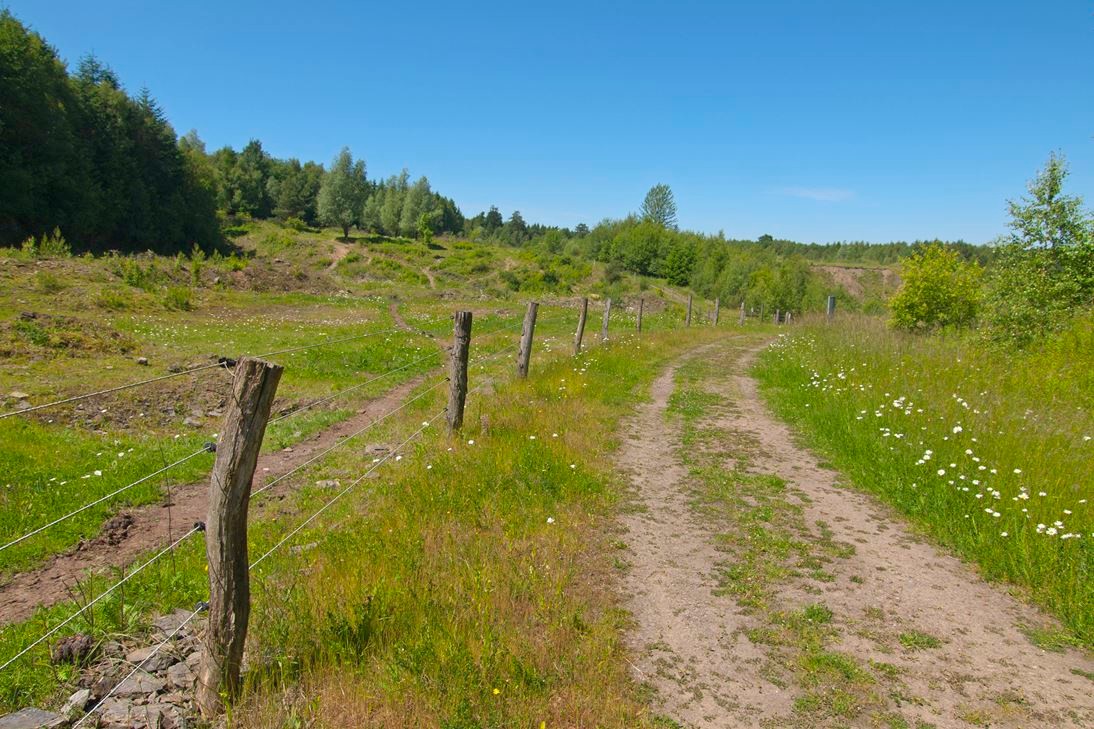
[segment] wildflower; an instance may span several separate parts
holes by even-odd
[[[553,524],[555,520],[554,521],[553,517],[548,517],[546,521],[547,521],[547,524]]]
[[[495,696],[500,694],[501,692],[499,688],[494,688],[492,693],[495,695]]]
[[[468,439],[468,445],[474,445],[475,443],[474,439],[470,439],[469,441]]]
[[[958,425],[953,427],[952,432],[955,434],[961,433],[963,430],[962,426]]]
[[[937,474],[940,476],[944,476],[946,472],[945,469],[940,469],[942,468],[938,469]]]
[[[1020,474],[1022,473],[1021,469],[1017,468],[1016,467],[1013,471],[1014,474]]]
[[[1000,533],[1000,536],[1005,538],[1006,537],[1008,536],[1008,532],[1004,531]]]

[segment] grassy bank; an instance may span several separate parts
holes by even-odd
[[[1090,374],[1094,365],[1094,340],[1089,319],[1037,351],[1014,355],[988,350],[973,341],[959,338],[912,336],[889,331],[879,320],[850,318],[832,326],[805,326],[778,339],[759,359],[755,372],[778,414],[797,424],[808,440],[858,485],[897,507],[931,536],[979,565],[986,578],[1011,581],[1066,624],[1067,634],[1033,636],[1047,646],[1064,641],[1094,646],[1094,518],[1089,501],[1094,495],[1094,391]]]

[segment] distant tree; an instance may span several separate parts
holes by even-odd
[[[696,258],[696,253],[694,247],[688,243],[684,243],[673,246],[666,258],[662,268],[662,274],[670,284],[680,286],[685,286],[689,285]]]
[[[433,230],[431,226],[431,216],[427,213],[423,212],[419,217],[417,227],[418,238],[427,245],[431,243],[433,238]]]
[[[586,237],[589,233],[589,228],[587,224],[583,223],[579,223],[575,228],[574,234],[578,237]]]
[[[511,216],[509,221],[506,222],[503,228],[503,233],[506,240],[510,245],[516,246],[520,246],[528,240],[529,236],[527,225],[519,211],[514,211]]]
[[[381,224],[384,234],[391,236],[399,235],[403,208],[409,189],[409,172],[404,168],[401,173],[388,179],[385,184],[386,188],[383,205],[380,211]]]
[[[238,156],[228,181],[232,188],[234,205],[237,211],[245,213],[257,218],[268,218],[273,211],[267,185],[270,175],[270,159],[263,149],[260,141],[252,139]]]
[[[399,233],[406,237],[413,237],[418,234],[420,218],[424,215],[431,218],[432,210],[433,196],[428,179],[423,176],[416,181],[409,189],[403,203],[403,209],[400,216]]]
[[[1082,197],[1063,195],[1063,186],[1068,174],[1067,162],[1063,157],[1052,153],[1045,166],[1027,186],[1029,196],[1017,201],[1008,201],[1011,218],[1010,227],[1014,231],[1011,241],[1025,248],[1051,248],[1087,242],[1092,234],[1092,223],[1090,215],[1084,210]]]
[[[902,265],[902,286],[890,302],[891,322],[894,327],[911,330],[928,329],[942,326],[970,324],[975,317],[980,296],[981,269],[978,264],[965,262],[959,254],[938,244],[930,244],[906,259]]]
[[[383,233],[383,227],[381,214],[387,190],[384,184],[380,183],[373,188],[367,198],[362,211],[360,224],[363,229],[378,233]]]
[[[503,217],[496,206],[491,206],[485,217],[483,224],[483,228],[487,235],[491,235],[502,227],[504,223]]]
[[[316,202],[322,179],[323,171],[321,166],[310,162],[304,165],[294,158],[278,164],[278,173],[270,177],[267,185],[268,193],[273,205],[273,215],[280,219],[297,218],[314,224],[316,213]]]
[[[640,212],[642,219],[656,223],[667,229],[675,230],[677,226],[677,211],[676,206],[671,188],[665,184],[657,184],[650,189],[645,198]]]
[[[366,172],[364,160],[354,161],[348,147],[341,150],[322,180],[317,201],[318,212],[321,222],[325,225],[340,227],[343,232],[343,238],[348,238],[350,229],[358,220],[364,205],[367,192],[366,181]]]

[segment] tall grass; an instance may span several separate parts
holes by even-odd
[[[812,325],[778,339],[760,358],[756,370],[766,393],[780,415],[797,423],[811,441],[860,487],[874,493],[906,513],[929,534],[978,564],[986,578],[1007,580],[1023,588],[1038,603],[1057,615],[1083,644],[1094,645],[1094,518],[1089,501],[1094,497],[1094,397],[1090,374],[1094,365],[1090,318],[1038,351],[1015,354],[987,349],[974,340],[951,336],[913,336],[890,331],[878,320],[853,318],[831,326]]]

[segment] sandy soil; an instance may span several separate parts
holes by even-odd
[[[900,692],[884,700],[909,727],[1076,727],[1094,726],[1094,685],[1089,677],[1094,670],[1090,656],[1077,651],[1051,653],[1032,644],[1020,627],[1052,625],[1052,620],[995,585],[984,582],[972,568],[913,534],[901,517],[871,497],[839,486],[839,474],[822,467],[814,454],[798,445],[789,429],[769,413],[746,371],[754,351],[739,359],[729,348],[693,352],[691,356],[716,356],[727,366],[706,386],[729,400],[713,420],[728,462],[747,451],[750,471],[777,475],[789,482],[788,498],[802,507],[805,523],[817,531],[823,521],[834,539],[855,545],[855,554],[826,566],[835,578],[819,584],[800,575],[778,583],[778,601],[788,609],[820,601],[833,610],[837,637],[832,649],[862,660],[882,661],[900,668]],[[680,432],[664,415],[673,386],[673,367],[655,381],[651,398],[626,425],[618,463],[630,473],[638,508],[624,519],[631,565],[624,582],[637,626],[629,638],[637,679],[656,688],[655,709],[688,727],[804,726],[876,726],[876,715],[813,723],[794,713],[792,700],[804,690],[793,683],[780,688],[764,677],[771,647],[751,643],[743,634],[757,619],[738,608],[732,597],[715,595],[717,565],[728,557],[715,543],[716,527],[692,509],[688,475],[676,452]],[[902,650],[896,636],[913,629],[941,638],[942,645],[928,650]]]
[[[57,556],[37,569],[18,574],[0,588],[0,625],[27,619],[38,606],[50,605],[73,597],[73,587],[88,571],[101,572],[107,568],[128,565],[141,553],[164,547],[191,529],[195,522],[205,521],[207,508],[207,482],[173,486],[163,502],[130,509],[109,519],[98,536],[81,544],[71,552]],[[401,403],[426,377],[420,376],[395,387],[380,397],[369,401],[352,417],[318,433],[288,450],[265,453],[259,457],[253,488],[257,489],[355,432]],[[265,492],[262,503],[278,499],[291,488],[292,479],[286,479]]]

